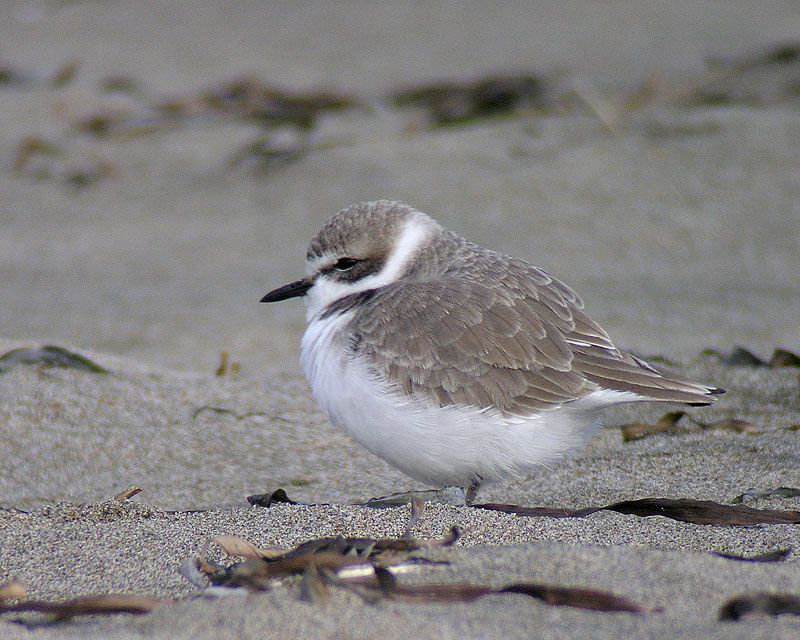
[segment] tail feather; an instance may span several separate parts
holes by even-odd
[[[649,364],[627,353],[595,348],[574,349],[575,357],[574,364],[588,380],[596,384],[599,388],[631,393],[641,397],[643,401],[658,401],[682,403],[692,406],[708,406],[716,400],[715,396],[726,393],[724,389],[699,384],[681,376]]]

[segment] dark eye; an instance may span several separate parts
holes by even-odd
[[[355,259],[347,257],[343,257],[338,260],[334,265],[335,270],[344,271],[348,270],[357,264],[359,261]]]

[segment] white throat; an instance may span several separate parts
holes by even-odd
[[[305,297],[307,307],[306,318],[309,322],[334,301],[355,293],[384,286],[398,280],[411,259],[424,244],[431,233],[431,227],[421,217],[411,217],[397,237],[395,244],[388,258],[380,271],[353,282],[340,282],[327,275],[319,275]],[[324,255],[319,261],[326,260]]]

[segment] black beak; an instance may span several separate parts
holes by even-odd
[[[259,302],[265,303],[281,301],[295,297],[304,296],[314,283],[308,279],[302,279],[282,286],[266,294]]]

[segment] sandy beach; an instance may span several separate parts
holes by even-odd
[[[534,262],[568,283],[620,346],[729,391],[714,407],[689,409],[673,431],[625,442],[620,425],[655,422],[673,407],[629,406],[607,412],[603,432],[585,449],[556,467],[482,489],[479,502],[577,509],[651,497],[707,500],[730,506],[747,491],[800,487],[800,369],[725,361],[738,344],[767,361],[776,348],[800,353],[797,274],[800,270],[800,112],[798,99],[800,14],[793,3],[610,3],[396,4],[388,3],[30,2],[0,7],[0,267],[5,285],[0,324],[0,583],[17,578],[31,599],[56,602],[89,594],[140,594],[168,600],[149,613],[85,616],[54,624],[39,613],[0,614],[2,638],[574,638],[796,638],[800,616],[751,615],[737,622],[719,621],[720,609],[733,597],[760,592],[800,596],[800,530],[797,524],[700,524],[602,511],[579,518],[528,517],[475,508],[428,504],[411,534],[420,540],[440,540],[455,525],[464,532],[453,546],[420,550],[421,561],[396,579],[404,584],[508,585],[522,582],[601,590],[636,603],[640,613],[597,611],[554,605],[520,594],[494,593],[466,602],[367,601],[351,589],[329,587],[327,599],[309,602],[298,577],[259,594],[204,592],[178,573],[216,535],[239,535],[259,546],[291,547],[322,536],[400,537],[409,521],[409,506],[381,510],[358,506],[371,497],[421,488],[327,424],[296,364],[304,323],[303,304],[258,305],[262,294],[301,275],[307,243],[326,218],[353,202],[383,198],[404,200],[477,243]],[[4,353],[56,344],[99,365],[106,373],[1,359]],[[476,81],[512,78],[512,107],[497,112],[472,102]],[[404,106],[396,96],[422,88],[448,91],[450,112]],[[800,511],[800,496],[751,492],[740,503],[759,510]],[[279,488],[300,504],[253,508],[245,498]],[[785,550],[774,563],[741,560]],[[129,500],[112,500],[131,485],[143,490]]]

